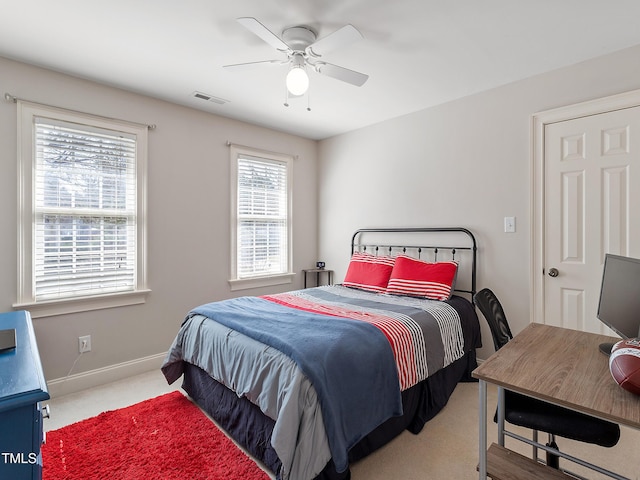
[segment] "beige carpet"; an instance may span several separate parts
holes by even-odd
[[[442,412],[427,424],[419,436],[406,432],[372,455],[352,466],[352,480],[386,480],[391,478],[406,480],[469,480],[479,478],[476,469],[478,461],[478,383],[459,384],[449,402]],[[623,428],[619,444],[611,449],[589,445],[558,438],[559,448],[573,455],[587,459],[635,480],[640,479],[640,462],[638,458],[640,443],[640,431]],[[490,386],[488,394],[490,421],[488,439],[489,444],[496,441],[497,428],[492,421],[496,400],[496,389]],[[603,479],[608,477],[560,461],[562,466],[591,479]],[[527,456],[531,455],[532,448],[508,437],[506,446]],[[524,436],[530,437],[529,431],[519,428],[517,432]],[[547,438],[541,434],[540,439]]]
[[[427,424],[419,436],[405,432],[381,449],[351,467],[353,480],[470,480],[478,478],[476,470],[478,459],[478,383],[463,384],[458,385],[449,402],[442,412]],[[51,418],[45,420],[45,430],[51,430],[96,415],[100,412],[129,405],[179,388],[179,382],[169,387],[158,370],[107,385],[50,400]],[[621,440],[617,446],[610,449],[582,444],[563,439],[557,439],[561,449],[579,457],[587,458],[634,480],[640,480],[640,462],[638,458],[640,443],[640,432],[623,427]],[[507,438],[507,447],[529,456],[532,448]],[[496,401],[496,390],[490,386],[488,390],[489,398],[489,413],[492,420]],[[575,467],[573,470],[591,479],[608,478]],[[496,426],[490,422],[488,443],[496,440]],[[529,436],[527,430],[518,430],[522,435]]]

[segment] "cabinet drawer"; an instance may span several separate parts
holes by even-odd
[[[41,454],[42,422],[41,411],[36,404],[30,404],[0,413],[0,479],[24,480],[41,479],[42,463]]]
[[[43,414],[42,405],[38,402],[35,409],[33,421],[34,433],[34,443],[33,448],[39,452],[41,446],[44,441],[43,432]]]

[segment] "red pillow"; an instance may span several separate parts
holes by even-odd
[[[394,264],[394,258],[385,256],[378,256],[362,252],[355,252],[352,256],[345,278],[342,284],[345,286],[357,288],[375,292],[385,292]]]
[[[458,266],[456,262],[450,261],[431,263],[400,255],[396,259],[386,291],[390,294],[414,296],[437,300],[446,300],[450,298]]]

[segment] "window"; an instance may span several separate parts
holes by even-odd
[[[19,102],[19,179],[20,183],[18,301],[16,307],[29,308],[33,316],[46,316],[143,302],[146,291],[144,255],[145,227],[143,213],[145,194],[147,127],[81,114],[23,102]]]
[[[287,283],[291,283],[293,275],[291,271],[291,204],[290,183],[292,156],[262,152],[238,146],[231,145],[232,177],[232,278],[230,282],[232,290]]]

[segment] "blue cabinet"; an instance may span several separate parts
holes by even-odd
[[[44,377],[30,314],[26,310],[0,314],[0,330],[15,329],[15,348],[0,351],[0,479],[25,480],[42,479],[42,470],[41,446],[43,441],[43,422],[40,402],[50,399]]]

